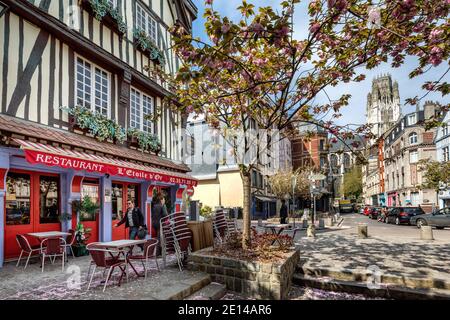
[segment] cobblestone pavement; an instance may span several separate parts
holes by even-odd
[[[290,290],[288,300],[383,300],[385,299],[368,297],[364,295],[360,294],[353,294],[341,292],[328,291],[314,288],[309,288],[298,286],[293,285]],[[254,300],[232,292],[228,292],[221,300]]]
[[[24,270],[24,260],[21,266],[16,268],[15,263],[7,263],[0,271],[0,300],[20,300],[24,299],[43,300],[94,300],[127,299],[152,300],[166,299],[187,288],[206,275],[187,271],[179,272],[176,262],[175,257],[168,256],[167,267],[159,273],[155,264],[152,260],[147,279],[138,276],[130,270],[129,282],[123,281],[121,287],[117,286],[119,271],[115,272],[113,279],[109,282],[105,292],[103,294],[102,272],[98,271],[88,292],[86,277],[91,257],[82,257],[74,259],[69,256],[69,262],[63,273],[61,269],[61,260],[57,259],[54,265],[47,263],[44,272],[41,272],[40,263],[36,260]],[[141,263],[135,263],[136,270],[140,273],[144,271]],[[159,266],[162,267],[162,261]]]
[[[410,278],[420,278],[441,279],[450,282],[450,230],[434,230],[436,241],[423,241],[419,239],[419,230],[413,226],[402,226],[388,225],[371,220],[364,216],[351,215],[345,216],[344,230],[327,230],[318,233],[316,239],[305,238],[303,234],[296,238],[296,242],[301,250],[301,265],[313,268],[345,269],[363,272],[376,266],[382,274],[390,274]],[[356,225],[361,222],[369,223],[369,239],[359,239],[356,234]]]

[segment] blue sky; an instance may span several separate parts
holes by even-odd
[[[444,62],[437,68],[433,68],[423,76],[409,80],[408,73],[418,64],[414,57],[406,58],[406,63],[400,68],[391,68],[389,64],[384,64],[372,70],[367,70],[363,67],[360,72],[366,74],[366,80],[358,83],[343,84],[336,87],[331,87],[327,89],[327,93],[332,99],[337,98],[342,94],[347,93],[352,95],[349,106],[342,108],[341,112],[344,116],[337,121],[340,125],[350,123],[361,124],[365,122],[365,113],[367,101],[367,94],[370,92],[372,80],[379,75],[390,73],[393,79],[399,83],[400,97],[402,101],[402,109],[404,114],[414,111],[415,107],[409,106],[404,106],[404,100],[409,97],[420,96],[427,93],[421,89],[422,84],[426,81],[439,79],[449,65]],[[307,5],[310,1],[302,1],[302,3],[296,6],[294,17],[294,36],[299,39],[303,39],[307,33],[308,27]],[[214,0],[214,9],[219,12],[222,16],[227,16],[235,21],[240,18],[240,14],[236,9],[240,4],[242,0]],[[193,32],[194,36],[199,37],[203,40],[208,40],[204,28],[204,22],[203,15],[205,6],[203,0],[194,0],[199,10],[198,17],[193,26]],[[279,7],[280,0],[259,0],[257,1],[247,1],[256,5]],[[443,103],[449,103],[449,96],[443,97],[438,94],[429,94],[424,100],[431,100]],[[317,97],[317,103],[327,102],[326,96],[323,94]],[[444,80],[450,82],[450,75],[448,74]]]

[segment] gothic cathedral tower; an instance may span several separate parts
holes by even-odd
[[[401,110],[398,84],[396,81],[392,82],[391,75],[387,74],[375,78],[372,83],[372,91],[368,94],[367,101],[366,120],[368,124],[372,124],[372,132],[376,137],[380,137],[385,132],[395,123],[397,122],[401,115]]]

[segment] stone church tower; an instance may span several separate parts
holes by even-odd
[[[372,90],[368,95],[367,100],[366,121],[368,124],[372,124],[372,133],[379,137],[390,128],[393,124],[397,122],[401,115],[401,110],[398,84],[396,81],[392,81],[391,75],[387,74],[375,78],[372,83]]]

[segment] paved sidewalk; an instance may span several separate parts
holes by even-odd
[[[446,241],[440,241],[426,242],[418,240],[404,239],[398,237],[385,238],[373,237],[366,239],[359,239],[354,234],[334,232],[319,235],[316,239],[301,238],[296,241],[301,250],[301,258],[300,267],[307,274],[318,276],[329,276],[336,278],[360,281],[367,281],[367,276],[380,274],[382,283],[394,283],[412,288],[434,288],[450,290],[450,244]]]
[[[129,282],[123,281],[121,287],[117,286],[117,277],[111,280],[103,294],[102,272],[97,272],[90,290],[87,291],[86,275],[91,257],[82,257],[74,259],[69,256],[69,263],[64,272],[61,269],[61,262],[57,259],[54,265],[47,263],[44,272],[41,272],[40,265],[37,261],[23,270],[24,260],[21,267],[16,267],[14,262],[8,263],[0,270],[0,300],[21,300],[25,299],[40,300],[125,300],[129,299],[152,300],[182,299],[191,294],[210,282],[210,277],[206,273],[187,271],[180,272],[178,268],[174,257],[169,257],[167,267],[159,273],[153,261],[147,279],[137,277],[134,273],[130,271]],[[135,266],[138,272],[143,272],[143,266],[136,262]],[[78,278],[81,282],[78,289],[75,284]],[[162,267],[162,260],[159,265]],[[117,271],[117,275],[121,272]]]

